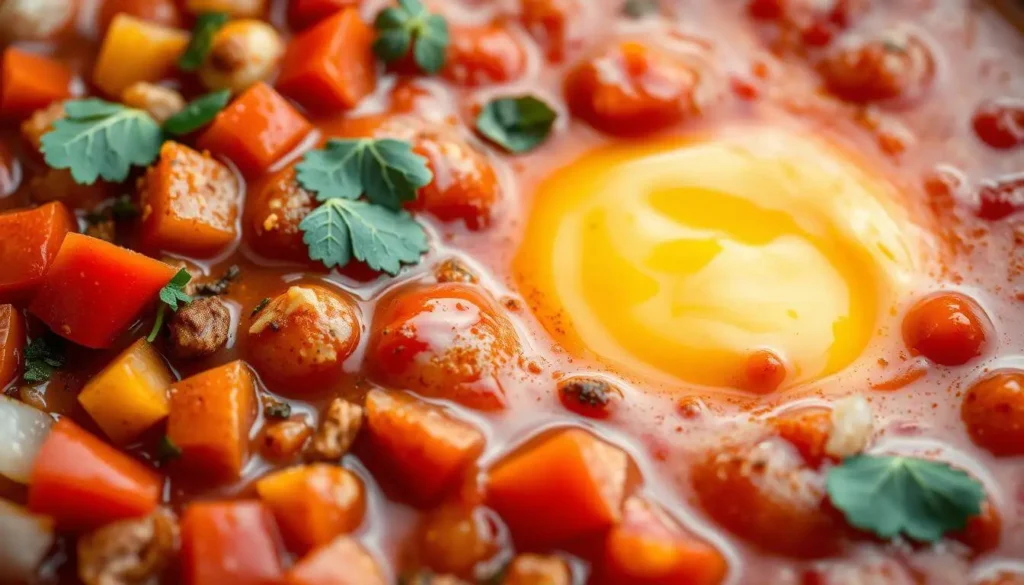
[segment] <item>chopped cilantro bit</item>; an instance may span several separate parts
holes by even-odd
[[[181,448],[176,445],[167,435],[163,435],[158,446],[157,456],[159,461],[166,462],[180,458],[182,454]]]
[[[211,49],[213,38],[217,31],[229,21],[229,14],[222,12],[210,12],[198,15],[192,31],[192,35],[188,45],[178,61],[179,68],[185,71],[194,71],[200,67]]]
[[[626,0],[622,9],[622,13],[630,18],[639,19],[659,12],[659,0]]]
[[[54,121],[53,129],[41,137],[41,148],[48,166],[58,169],[70,169],[73,179],[80,184],[93,184],[100,178],[113,182],[124,181],[132,166],[146,166],[157,158],[163,139],[162,132],[154,120],[144,111],[97,99],[92,98],[65,102],[66,117]]]
[[[557,116],[556,112],[544,102],[530,95],[516,97],[500,98],[488,103],[481,111],[476,120],[476,127],[480,134],[511,153],[522,153],[534,149],[546,139],[550,132]]]
[[[25,370],[22,378],[27,382],[44,382],[49,380],[54,373],[65,365],[66,358],[63,352],[64,346],[62,339],[50,334],[31,339],[25,350]]]
[[[211,282],[198,283],[195,288],[196,295],[201,296],[216,296],[225,294],[230,287],[231,283],[239,277],[241,273],[240,268],[236,265],[231,265],[218,280]]]
[[[268,306],[271,301],[270,297],[265,297],[254,307],[249,317],[254,317],[265,308]]]
[[[945,463],[910,457],[859,455],[848,459],[828,472],[826,487],[832,504],[842,512],[851,525],[886,539],[902,534],[918,542],[937,542],[947,533],[963,529],[970,517],[980,514],[985,492],[981,483],[966,473]]]
[[[139,215],[139,209],[129,195],[123,195],[116,198],[110,206],[111,212],[115,220],[126,220],[133,219]]]
[[[435,74],[443,68],[450,39],[447,22],[439,15],[430,13],[420,0],[398,0],[398,6],[385,9],[378,14],[374,24],[378,34],[373,46],[376,54],[388,64],[404,58],[412,48],[413,59],[420,70],[428,74]]]
[[[172,116],[164,122],[164,130],[170,134],[177,136],[187,135],[209,124],[222,109],[226,106],[230,99],[231,91],[225,89],[202,96],[188,103],[183,110]]]
[[[274,401],[267,404],[264,409],[264,416],[268,418],[277,419],[288,419],[291,415],[292,410],[290,404],[282,402]]]
[[[182,268],[175,275],[159,292],[159,298],[161,302],[153,327],[146,339],[150,343],[154,342],[166,318],[166,311],[169,307],[173,311],[177,311],[179,306],[186,305],[192,302],[193,298],[185,292],[185,287],[192,278],[186,269]]]

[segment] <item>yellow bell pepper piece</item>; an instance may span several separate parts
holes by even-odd
[[[110,96],[119,98],[127,87],[138,81],[158,81],[172,72],[179,57],[188,45],[190,34],[184,31],[148,22],[123,14],[118,14],[113,20],[104,39],[93,73],[93,83]]]

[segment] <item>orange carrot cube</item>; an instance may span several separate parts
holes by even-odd
[[[52,202],[36,208],[0,214],[0,266],[5,267],[0,273],[0,301],[25,300],[39,284],[57,253],[66,235],[77,228],[74,218],[61,202]]]
[[[11,118],[25,118],[37,110],[70,97],[71,91],[72,72],[66,65],[50,58],[24,51],[14,47],[8,47],[3,53],[0,69],[0,115]]]
[[[341,536],[328,545],[313,552],[296,564],[285,576],[285,585],[387,585],[383,574],[376,560],[353,537]]]

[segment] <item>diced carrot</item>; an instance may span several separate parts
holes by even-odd
[[[175,274],[175,270],[167,264],[99,239],[84,235],[73,233],[67,235],[28,308],[56,333],[80,345],[91,348],[109,347],[132,323],[143,309],[153,302],[161,288],[167,284]]]
[[[348,7],[358,7],[361,0],[292,0],[288,4],[288,21],[293,29],[300,30],[308,27]]]
[[[176,142],[168,141],[162,146],[159,160],[148,169],[141,191],[142,220],[141,237],[143,245],[146,249],[205,255],[215,254],[231,243],[236,235],[235,225],[238,212],[239,186],[234,176],[228,168],[208,155],[194,150]]]
[[[0,305],[0,392],[17,377],[20,368],[24,350],[26,337],[24,320],[21,313],[11,304]]]
[[[139,339],[90,380],[79,395],[77,400],[112,441],[117,444],[128,443],[166,417],[169,411],[168,389],[174,381],[173,375],[157,351],[144,339]]]
[[[603,560],[603,583],[611,584],[628,583],[635,585],[717,585],[723,581],[727,571],[727,564],[721,553],[705,542],[684,532],[677,524],[658,508],[638,497],[631,497],[624,503],[622,523],[613,528],[606,538]]]
[[[53,59],[24,51],[14,47],[9,47],[4,51],[0,68],[0,113],[5,117],[22,119],[27,117],[37,110],[70,97],[72,74],[67,66]]]
[[[386,581],[376,560],[354,538],[347,536],[340,536],[330,544],[311,553],[294,566],[285,576],[285,585],[385,585]]]
[[[625,494],[628,458],[622,450],[608,444],[583,429],[567,429],[545,437],[502,461],[490,471],[487,487],[487,501],[504,519],[515,537],[533,543],[559,543],[607,529],[620,519],[622,501]]]
[[[311,550],[327,544],[339,535],[353,531],[362,521],[365,511],[365,497],[362,482],[353,472],[337,466],[324,464],[313,464],[279,471],[260,480],[256,485],[259,496],[273,513],[286,541],[292,549],[303,554]]]
[[[276,91],[265,83],[257,83],[249,88],[216,116],[212,124],[198,139],[198,147],[231,159],[244,174],[253,175],[261,173],[295,147],[312,129],[310,123]]]
[[[93,72],[93,83],[110,96],[119,98],[126,88],[139,81],[158,81],[173,72],[177,60],[189,43],[189,34],[184,31],[139,19],[123,13],[115,16],[104,38]]]
[[[312,110],[324,112],[352,108],[364,97],[372,92],[376,85],[376,62],[372,48],[374,33],[362,19],[357,8],[348,8],[326,19],[292,39],[286,51],[277,85],[281,92],[293,98]]]
[[[36,208],[0,214],[0,265],[3,269],[0,273],[0,301],[19,301],[29,298],[43,278],[68,232],[75,230],[75,219],[62,203],[52,202]]]
[[[181,524],[181,576],[183,585],[280,585],[283,572],[278,533],[271,514],[262,503],[255,501],[237,500],[220,502],[198,502],[190,504],[184,512]]]
[[[155,509],[161,497],[163,481],[161,477],[140,463],[78,427],[67,418],[62,418],[54,426],[37,455],[29,482],[28,505],[32,512],[52,516],[61,528],[73,530],[92,528],[122,519],[145,516]]]
[[[208,473],[215,480],[228,480],[238,478],[248,458],[249,432],[255,416],[255,391],[251,374],[243,361],[235,361],[182,380],[171,387],[170,410],[166,436],[181,450],[180,464]]]
[[[417,400],[409,395],[373,390],[366,396],[366,430],[376,450],[376,458],[415,504],[424,505],[435,503],[460,477],[482,452],[486,441],[481,432],[470,424],[454,418],[437,408]]]

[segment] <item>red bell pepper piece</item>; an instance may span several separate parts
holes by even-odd
[[[152,512],[160,502],[163,481],[160,476],[139,462],[85,431],[66,418],[62,418],[54,426],[37,455],[30,478],[27,507],[34,513],[51,516],[62,529],[88,529],[126,518],[142,517]]]
[[[21,363],[26,341],[25,325],[22,313],[11,304],[0,305],[0,391],[4,388],[17,376]]]
[[[92,348],[109,347],[133,322],[145,306],[153,302],[161,288],[167,284],[175,274],[175,270],[167,264],[99,239],[79,234],[68,234],[28,309],[56,333],[78,344]]]
[[[360,0],[291,0],[288,4],[288,22],[294,30],[301,30],[313,25],[341,10],[348,7],[358,7]]]
[[[185,511],[181,526],[182,549],[181,558],[181,573],[184,585],[279,585],[283,576],[278,532],[270,512],[260,501],[193,502]]]
[[[39,284],[67,234],[76,229],[75,219],[61,202],[52,202],[36,208],[0,214],[0,267],[0,302],[20,301],[27,299]]]

